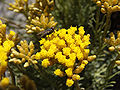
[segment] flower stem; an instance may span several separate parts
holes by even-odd
[[[111,14],[112,13],[107,13],[106,18],[105,26],[103,35],[103,39],[106,37],[108,29],[109,31],[111,24],[110,22]]]
[[[81,87],[80,89],[78,81],[75,81],[75,84],[76,90],[81,90]]]
[[[16,84],[15,79],[15,74],[14,74],[12,69],[11,69],[9,65],[8,64],[8,69],[10,73],[12,80],[12,84],[15,85]]]

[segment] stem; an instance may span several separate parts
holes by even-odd
[[[55,87],[57,89],[58,86],[56,86],[56,83],[52,80],[53,77],[50,76],[50,75],[48,75],[48,73],[45,70],[43,70],[43,67],[39,66],[38,64],[36,65],[37,68],[35,68],[35,69],[40,75],[42,78],[44,78],[45,81],[47,81],[47,83],[49,83],[51,85],[51,87],[53,87],[54,88]],[[48,75],[48,76],[47,75]],[[48,76],[49,76],[49,77]]]
[[[81,90],[81,88],[79,86],[78,81],[75,81],[75,84],[76,90]]]
[[[111,61],[109,67],[108,65],[107,71],[108,71],[106,76],[109,77],[111,74],[113,70],[115,63],[115,61],[119,59],[120,58],[120,54],[118,54],[116,58],[114,59],[116,60]]]
[[[99,27],[99,22],[100,10],[99,9],[100,9],[99,7],[97,11],[96,14],[96,19],[95,17],[96,21],[95,24],[95,28],[93,28],[94,38],[96,39],[93,39],[93,44],[95,44],[95,46],[94,48],[93,46],[94,50],[97,45],[94,43],[97,41],[97,37],[98,37],[97,31]]]
[[[28,12],[29,14],[28,2],[25,3],[25,8],[23,13],[25,16],[28,22],[28,16],[29,18]]]
[[[26,28],[22,26],[18,24],[17,24],[14,22],[2,17],[0,17],[0,19],[6,21],[6,22],[14,25],[22,29]]]
[[[119,59],[120,58],[120,54],[118,54],[116,58],[114,59],[116,60],[111,61],[108,67],[107,68],[105,80],[105,82],[99,89],[99,90],[103,90],[108,83],[108,82],[111,78],[110,77],[114,68],[115,64],[115,61]]]
[[[104,31],[102,40],[106,37],[107,33],[107,32],[110,28],[111,24],[110,26],[111,22],[110,24],[111,13],[107,13],[106,17],[106,21]]]
[[[26,76],[27,74],[19,65],[15,65],[21,73],[25,74]]]
[[[12,69],[11,69],[9,65],[8,64],[8,69],[10,72],[10,73],[12,80],[12,84],[15,85],[16,84],[15,81],[15,74],[14,74]]]

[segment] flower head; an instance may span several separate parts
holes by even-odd
[[[1,54],[0,59],[0,79],[3,78],[2,80],[0,81],[0,85],[4,87],[6,87],[9,83],[9,79],[8,78],[4,78],[3,79],[4,75],[4,74],[7,68],[8,62],[7,63],[8,56],[9,52],[10,54],[11,48],[15,46],[15,44],[14,40],[15,40],[16,40],[16,36],[15,32],[11,31],[10,30],[10,34],[7,35],[6,32],[6,25],[1,23],[3,22],[1,20],[0,22],[0,56]],[[14,39],[12,38],[14,37]]]
[[[60,69],[56,69],[54,72],[54,74],[61,77],[66,76],[68,77],[66,84],[68,87],[72,86],[75,80],[79,80],[80,78],[78,74],[83,70],[88,63],[88,59],[91,61],[96,58],[89,59],[88,57],[89,51],[89,49],[87,49],[87,47],[90,43],[89,39],[90,35],[89,34],[85,35],[84,36],[85,30],[84,32],[84,27],[81,26],[78,30],[77,27],[71,27],[68,29],[61,29],[57,31],[57,30],[51,34],[47,36],[47,39],[44,39],[40,40],[40,44],[42,44],[41,49],[41,51],[36,54],[36,59],[42,59],[42,66],[46,68],[47,67],[51,65],[56,64],[56,63],[62,65],[60,66],[66,67],[62,70]],[[80,33],[76,34],[76,31]]]
[[[34,54],[34,45],[32,41],[31,41],[29,45],[28,44],[26,40],[25,40],[20,42],[21,46],[19,45],[17,45],[17,47],[19,51],[19,52],[14,49],[10,50],[12,51],[11,56],[12,57],[9,61],[9,62],[13,62],[17,64],[21,64],[24,63],[24,67],[27,67],[31,64],[37,64],[37,61],[35,59],[35,56],[37,59],[39,58],[38,55],[39,55],[37,52],[36,56]]]
[[[67,79],[66,84],[69,88],[70,87],[74,84],[74,81],[71,79]]]
[[[97,5],[101,7],[101,12],[104,13],[110,13],[118,11],[120,11],[120,1],[118,0],[93,0],[95,1]]]
[[[113,32],[110,33],[110,38],[108,40],[106,37],[105,42],[110,46],[109,49],[110,51],[119,50],[120,44],[120,31],[117,31],[117,38],[115,38],[115,36]]]

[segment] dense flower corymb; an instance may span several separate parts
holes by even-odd
[[[110,13],[118,11],[120,11],[120,1],[118,0],[92,0],[95,1],[97,5],[101,7],[101,12],[104,13]]]
[[[67,75],[68,79],[67,78],[66,84],[68,87],[72,86],[76,80],[80,80],[80,76],[78,74],[84,69],[88,62],[89,61],[91,61],[97,57],[95,55],[91,56],[88,56],[89,52],[89,48],[88,50],[87,47],[90,43],[89,39],[90,35],[89,34],[85,35],[84,36],[85,30],[84,32],[84,27],[81,26],[77,31],[77,27],[70,27],[70,28],[66,30],[67,29],[61,29],[57,31],[57,30],[51,34],[46,37],[48,38],[40,40],[40,44],[42,44],[41,49],[41,51],[36,54],[36,59],[42,59],[42,66],[46,68],[49,66],[57,63],[64,66],[65,68],[65,70],[64,71],[60,69],[56,69],[54,72],[55,75],[62,77]],[[79,34],[76,34],[77,33]]]
[[[6,32],[6,25],[1,23],[3,22],[1,20],[0,23],[0,56],[1,54],[0,59],[0,86],[4,87],[8,85],[9,83],[9,79],[4,77],[6,76],[4,74],[7,68],[7,64],[8,64],[7,60],[8,58],[8,54],[9,54],[12,47],[14,47],[15,43],[16,40],[17,42],[17,37],[15,33],[16,32],[10,31],[10,34],[7,35]]]

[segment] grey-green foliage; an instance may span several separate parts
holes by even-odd
[[[96,8],[93,4],[95,4],[91,1],[93,0],[55,0],[55,10],[53,11],[53,15],[54,15],[59,25],[63,27],[68,28],[72,25],[73,26],[78,26],[82,25],[87,26],[87,25],[89,21],[89,19],[91,19],[94,15],[96,13],[92,13],[94,12]]]

